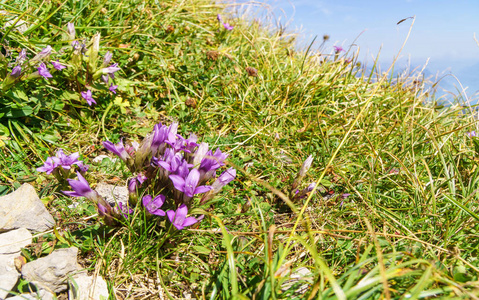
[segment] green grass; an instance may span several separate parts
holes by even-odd
[[[3,139],[0,177],[3,195],[26,181],[33,183],[57,219],[58,232],[38,240],[44,251],[27,250],[31,259],[48,253],[54,247],[76,246],[80,248],[83,266],[107,279],[113,299],[152,297],[176,299],[189,295],[198,299],[413,299],[438,297],[470,299],[479,294],[477,248],[478,217],[477,195],[479,175],[477,139],[465,134],[477,128],[474,116],[459,105],[436,107],[423,88],[425,83],[414,84],[414,79],[365,74],[356,65],[357,59],[352,52],[335,59],[330,53],[308,53],[295,51],[295,35],[271,30],[234,13],[223,15],[235,28],[229,32],[222,30],[215,17],[225,7],[201,0],[169,1],[51,1],[34,10],[39,1],[17,1],[2,3],[12,15],[23,14],[25,20],[38,26],[29,28],[25,38],[11,32],[11,43],[27,44],[36,50],[56,39],[47,34],[73,20],[82,34],[89,37],[99,30],[102,34],[102,47],[114,52],[114,59],[123,67],[119,76],[127,80],[119,95],[129,106],[121,106],[118,101],[105,111],[112,99],[103,98],[97,109],[68,107],[59,111],[45,108],[41,115],[13,119],[4,117],[0,120],[8,131]],[[117,140],[122,136],[142,138],[159,121],[169,124],[173,120],[179,121],[181,133],[197,132],[201,140],[230,153],[229,161],[238,169],[237,179],[222,192],[198,227],[173,234],[161,222],[146,218],[140,210],[119,229],[106,228],[93,218],[95,208],[87,202],[76,209],[68,209],[72,200],[59,193],[53,178],[34,171],[57,147],[80,152],[87,163],[104,152],[100,142],[106,138]],[[318,191],[288,207],[292,183],[303,162],[310,155],[314,156],[313,165],[300,187],[319,181]],[[124,185],[129,174],[124,165],[103,163],[90,168],[90,182],[103,180]],[[305,268],[309,271],[303,278],[292,280],[296,271]],[[257,68],[258,77],[248,76],[247,67]],[[196,108],[187,105],[187,99],[195,99]],[[351,193],[343,200],[342,193]]]

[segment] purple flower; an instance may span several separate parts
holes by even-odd
[[[144,183],[148,178],[142,173],[139,173],[136,178],[137,180],[140,184],[140,185]]]
[[[178,175],[170,175],[169,177],[173,183],[174,187],[178,190],[182,192],[188,197],[193,197],[195,194],[204,193],[212,189],[212,186],[197,186],[199,181],[200,175],[199,171],[196,169],[192,169],[186,178]]]
[[[89,90],[88,90],[84,92],[81,92],[81,96],[86,100],[89,106],[91,106],[93,102],[94,103],[97,104],[95,100],[92,97],[92,92]]]
[[[220,14],[217,14],[217,20],[220,22],[222,22],[222,18]]]
[[[61,70],[66,68],[67,67],[59,63],[59,60],[56,61],[51,61],[51,62],[55,69],[60,71]]]
[[[156,196],[152,201],[152,195],[147,195],[143,197],[142,202],[143,205],[150,214],[161,216],[165,216],[166,214],[164,211],[159,208],[164,204],[165,200],[165,196],[160,194],[160,195]]]
[[[198,139],[196,135],[192,133],[191,133],[189,138],[185,140],[184,141],[184,146],[185,150],[189,153],[191,153],[191,151],[196,147],[200,145],[196,143]]]
[[[230,168],[221,174],[215,181],[212,185],[212,188],[214,192],[218,193],[221,189],[223,187],[227,184],[235,179],[236,175],[236,171],[234,168]]]
[[[193,217],[186,217],[187,215],[188,209],[186,205],[182,204],[176,211],[170,210],[166,212],[170,221],[178,230],[182,230],[184,227],[192,225],[198,222],[199,220]]]
[[[63,150],[62,149],[58,149],[60,150],[57,150],[56,157],[57,157],[59,166],[63,167],[62,168],[67,170],[71,168],[72,165],[81,163],[79,160],[78,162],[79,154],[80,153],[76,152],[68,156],[64,154]]]
[[[40,61],[51,54],[52,50],[53,50],[51,46],[48,45],[48,46],[43,49],[40,53],[35,56],[32,60],[36,61]]]
[[[224,161],[227,157],[228,155],[221,152],[219,148],[215,151],[214,155],[211,150],[208,151],[202,161],[199,167],[200,175],[201,182],[203,182],[214,176],[217,169],[224,165]]]
[[[212,185],[212,190],[205,194],[201,200],[201,204],[213,198],[216,194],[220,192],[223,187],[230,182],[235,179],[236,175],[236,171],[234,168],[230,168],[221,174],[215,181]]]
[[[26,50],[24,49],[22,49],[19,53],[19,54],[16,59],[15,62],[15,63],[17,66],[23,64],[23,63],[27,58],[26,54]]]
[[[112,93],[116,94],[116,90],[118,87],[118,85],[113,85],[113,83],[112,83],[109,88],[109,89]]]
[[[41,63],[38,67],[38,73],[43,77],[47,79],[53,77],[49,72],[45,64],[46,63]]]
[[[68,179],[67,180],[73,190],[74,191],[62,191],[64,194],[69,196],[76,197],[85,197],[91,200],[95,201],[98,197],[98,196],[97,192],[92,190],[89,185],[85,178],[82,176],[80,172],[77,172],[78,180]]]
[[[51,174],[58,165],[59,161],[58,162],[58,158],[54,157],[48,157],[43,166],[36,169],[39,172],[46,172],[46,174]]]
[[[150,149],[153,156],[154,155],[155,155],[160,147],[166,140],[168,137],[168,128],[166,125],[162,125],[161,122],[160,123],[155,125],[154,127],[152,140]]]
[[[81,161],[78,161],[77,165],[78,167],[80,172],[82,173],[86,173],[88,171],[89,167],[90,166],[85,164]]]
[[[109,75],[113,80],[114,78],[114,73],[122,69],[118,67],[118,63],[115,63],[110,66],[102,69],[101,71],[103,74],[104,75]]]
[[[472,138],[473,137],[477,137],[477,133],[474,131],[469,132],[465,133],[470,137]]]
[[[234,28],[234,26],[230,25],[228,24],[230,23],[223,23],[224,28],[229,31],[233,30]]]
[[[124,207],[122,202],[118,202],[118,209],[115,209],[116,213],[120,213],[127,219],[128,219],[128,215],[133,213],[135,211],[128,206],[128,205],[125,206]]]
[[[333,46],[335,53],[338,54],[343,51],[345,50],[340,46]]]
[[[103,142],[103,146],[108,150],[113,153],[119,157],[124,161],[131,157],[130,156],[125,149],[125,148],[121,139],[116,145],[109,141],[105,141]]]
[[[105,67],[110,63],[112,57],[112,53],[108,51],[107,51],[104,56],[104,58],[102,66]]]
[[[15,78],[18,78],[21,74],[22,69],[21,66],[18,65],[16,66],[12,69],[11,76]]]
[[[70,39],[73,40],[75,39],[76,33],[74,23],[69,23],[71,22],[67,23],[67,28],[68,34]],[[73,47],[73,42],[72,45]]]

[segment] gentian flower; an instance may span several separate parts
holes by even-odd
[[[12,71],[10,75],[15,78],[18,78],[21,74],[22,69],[20,65],[15,66],[12,70]]]
[[[190,226],[198,222],[200,220],[193,217],[186,217],[187,215],[188,209],[186,205],[182,204],[176,211],[170,210],[166,212],[170,221],[178,230],[182,230],[185,227]]]
[[[59,60],[56,61],[51,61],[51,62],[55,69],[60,71],[61,70],[66,68],[67,67],[59,63]]]
[[[165,216],[166,214],[164,211],[159,208],[164,204],[165,200],[165,196],[160,194],[153,199],[151,195],[145,195],[142,200],[143,205],[150,214],[161,216]]]
[[[116,90],[118,87],[118,85],[115,85],[111,84],[109,88],[109,89],[112,93],[116,94]]]
[[[213,188],[210,186],[197,186],[200,178],[200,172],[196,169],[192,169],[186,178],[178,175],[170,175],[169,177],[173,183],[174,187],[178,190],[184,193],[184,195],[188,197],[192,197],[196,194],[203,193],[208,191]]]
[[[89,106],[91,106],[93,102],[94,103],[97,104],[95,100],[92,97],[92,92],[89,90],[88,90],[84,92],[81,92],[81,96],[86,100]]]
[[[142,173],[141,173],[139,174],[138,174],[136,178],[137,180],[140,184],[140,185],[144,183],[148,178]]]
[[[230,23],[223,23],[224,28],[229,31],[233,30],[234,28],[234,26],[230,25],[228,24]]]
[[[133,213],[135,211],[128,206],[123,206],[123,204],[122,202],[118,202],[118,208],[115,207],[115,213],[117,214],[121,214],[127,219],[128,219],[128,215]]]
[[[108,51],[107,51],[104,56],[104,61],[103,59],[102,67],[105,68],[110,62],[112,57],[112,53]]]
[[[64,154],[64,153],[62,149],[59,149],[56,154],[56,156],[58,159],[58,163],[62,168],[67,170],[71,168],[72,165],[81,163],[82,162],[78,161],[79,155],[78,151],[68,156]]]
[[[195,153],[194,152],[193,164],[195,168],[199,168],[202,161],[206,155],[208,151],[208,144],[203,142],[198,146],[198,147]]]
[[[62,191],[64,194],[69,196],[76,197],[85,197],[96,202],[99,196],[97,192],[92,190],[89,185],[85,178],[82,176],[80,172],[77,172],[78,180],[68,179],[67,180],[73,190],[74,191]]]
[[[159,147],[163,148],[162,143],[163,145],[165,141],[168,137],[168,127],[164,125],[161,124],[161,122],[154,126],[153,135],[150,149],[153,156],[160,150],[160,155],[162,151],[163,150]]]
[[[335,53],[338,54],[343,51],[345,50],[340,46],[333,46]]]
[[[220,14],[217,14],[217,20],[220,22],[222,22],[222,18]]]
[[[305,176],[307,172],[310,168],[313,160],[313,156],[311,154],[303,163],[298,175],[298,176],[303,177]]]
[[[77,165],[80,172],[82,173],[86,173],[88,171],[89,167],[90,166],[85,164],[81,161],[78,161]]]
[[[203,203],[208,200],[209,200],[215,196],[213,195],[215,195],[220,192],[223,187],[230,182],[235,179],[236,175],[236,171],[234,168],[230,168],[221,174],[215,181],[211,186],[212,188],[209,192],[204,195],[201,201]]]
[[[67,29],[69,37],[70,40],[74,40],[76,35],[76,33],[74,23],[69,22],[68,24],[67,22]],[[78,41],[73,41],[71,45],[74,47],[75,47],[77,43],[78,45]]]
[[[24,49],[22,49],[19,53],[19,54],[16,59],[15,62],[15,63],[17,66],[23,64],[23,63],[27,58],[26,54],[26,50]]]
[[[52,50],[53,50],[51,46],[47,45],[49,46],[46,47],[38,54],[31,60],[35,61],[40,61],[51,54]]]
[[[45,64],[46,63],[42,63],[37,67],[39,75],[47,79],[53,77],[49,72]]]
[[[121,139],[116,145],[109,141],[105,141],[103,142],[103,146],[108,150],[113,153],[119,157],[124,161],[131,157],[130,156],[125,149],[125,148]]]
[[[46,174],[51,174],[54,170],[59,165],[59,161],[58,158],[54,157],[48,157],[43,166],[36,169],[39,172],[46,172]]]
[[[224,161],[227,157],[228,155],[221,152],[221,151],[218,147],[214,154],[210,149],[206,154],[199,167],[200,175],[200,182],[203,182],[207,180],[215,175],[217,169],[224,165]]]

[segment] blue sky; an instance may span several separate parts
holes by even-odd
[[[369,50],[375,53],[383,46],[382,55],[386,59],[391,58],[400,48],[409,29],[411,21],[406,21],[399,25],[395,24],[400,20],[407,17],[416,16],[414,27],[406,48],[405,52],[413,55],[414,59],[438,58],[456,60],[479,59],[479,48],[472,37],[475,32],[479,33],[479,1],[411,0],[387,1],[355,1],[351,0],[335,1],[303,0],[278,0],[269,2],[275,10],[276,16],[282,17],[284,21],[292,19],[291,28],[296,28],[303,25],[305,36],[329,34],[332,42],[345,46],[349,46],[357,36],[363,32],[358,41],[362,50]],[[285,10],[285,15],[281,13],[280,9]]]
[[[411,35],[401,55],[402,62],[405,63],[410,59],[412,66],[423,65],[429,57],[430,61],[429,69],[432,73],[450,70],[460,78],[463,69],[473,65],[479,63],[479,47],[474,40],[474,32],[479,40],[479,0],[404,0],[386,1],[374,0],[364,1],[344,0],[332,1],[310,0],[261,0],[257,2],[268,3],[272,7],[275,18],[292,30],[302,28],[303,43],[309,43],[316,34],[320,42],[324,33],[330,35],[329,50],[334,45],[340,45],[346,48],[352,44],[355,38],[359,36],[357,43],[361,50],[359,59],[371,63],[381,47],[380,61],[385,65],[390,64],[403,43],[411,24],[411,19],[396,25],[399,20],[409,17],[416,16]]]

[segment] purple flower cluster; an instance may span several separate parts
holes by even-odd
[[[142,194],[141,203],[148,215],[167,216],[172,225],[179,230],[196,223],[202,218],[187,217],[189,209],[196,204],[204,204],[220,192],[222,188],[236,177],[236,170],[232,168],[226,170],[216,178],[212,185],[205,185],[211,180],[216,177],[217,171],[224,166],[227,155],[219,149],[210,150],[207,143],[197,143],[198,137],[192,133],[187,139],[177,133],[178,129],[178,123],[173,123],[169,127],[160,123],[155,125],[153,130],[140,144],[133,142],[125,145],[122,139],[116,144],[109,141],[102,142],[105,148],[119,157],[135,175],[128,181],[129,201],[132,206],[136,205]],[[79,181],[68,180],[74,192],[63,192],[68,195],[77,197],[84,196],[97,202],[100,214],[108,223],[122,215],[126,216],[130,213],[129,209],[113,207],[101,203],[96,192],[92,192],[86,180],[78,174]],[[194,201],[196,195],[204,194],[201,201]]]
[[[69,74],[73,73],[86,72],[90,74],[86,78],[93,78],[94,81],[102,79],[105,84],[105,90],[113,94],[117,94],[118,85],[114,85],[115,73],[121,70],[118,64],[111,62],[113,55],[109,50],[105,54],[102,62],[98,59],[100,48],[100,35],[97,33],[89,44],[85,39],[81,40],[76,39],[75,25],[72,23],[67,23],[67,39],[71,46],[64,48],[57,52],[48,44],[30,60],[27,56],[27,50],[23,49],[19,52],[15,60],[9,63],[8,66],[11,70],[5,77],[0,79],[0,88],[4,92],[22,80],[29,80],[43,78],[49,80],[53,78],[56,72],[63,73],[65,68]],[[97,103],[93,97],[91,88],[86,88],[77,91],[90,107]],[[68,51],[67,48],[70,49],[69,62],[61,61],[60,56]],[[87,68],[84,67],[84,61],[87,61]]]

